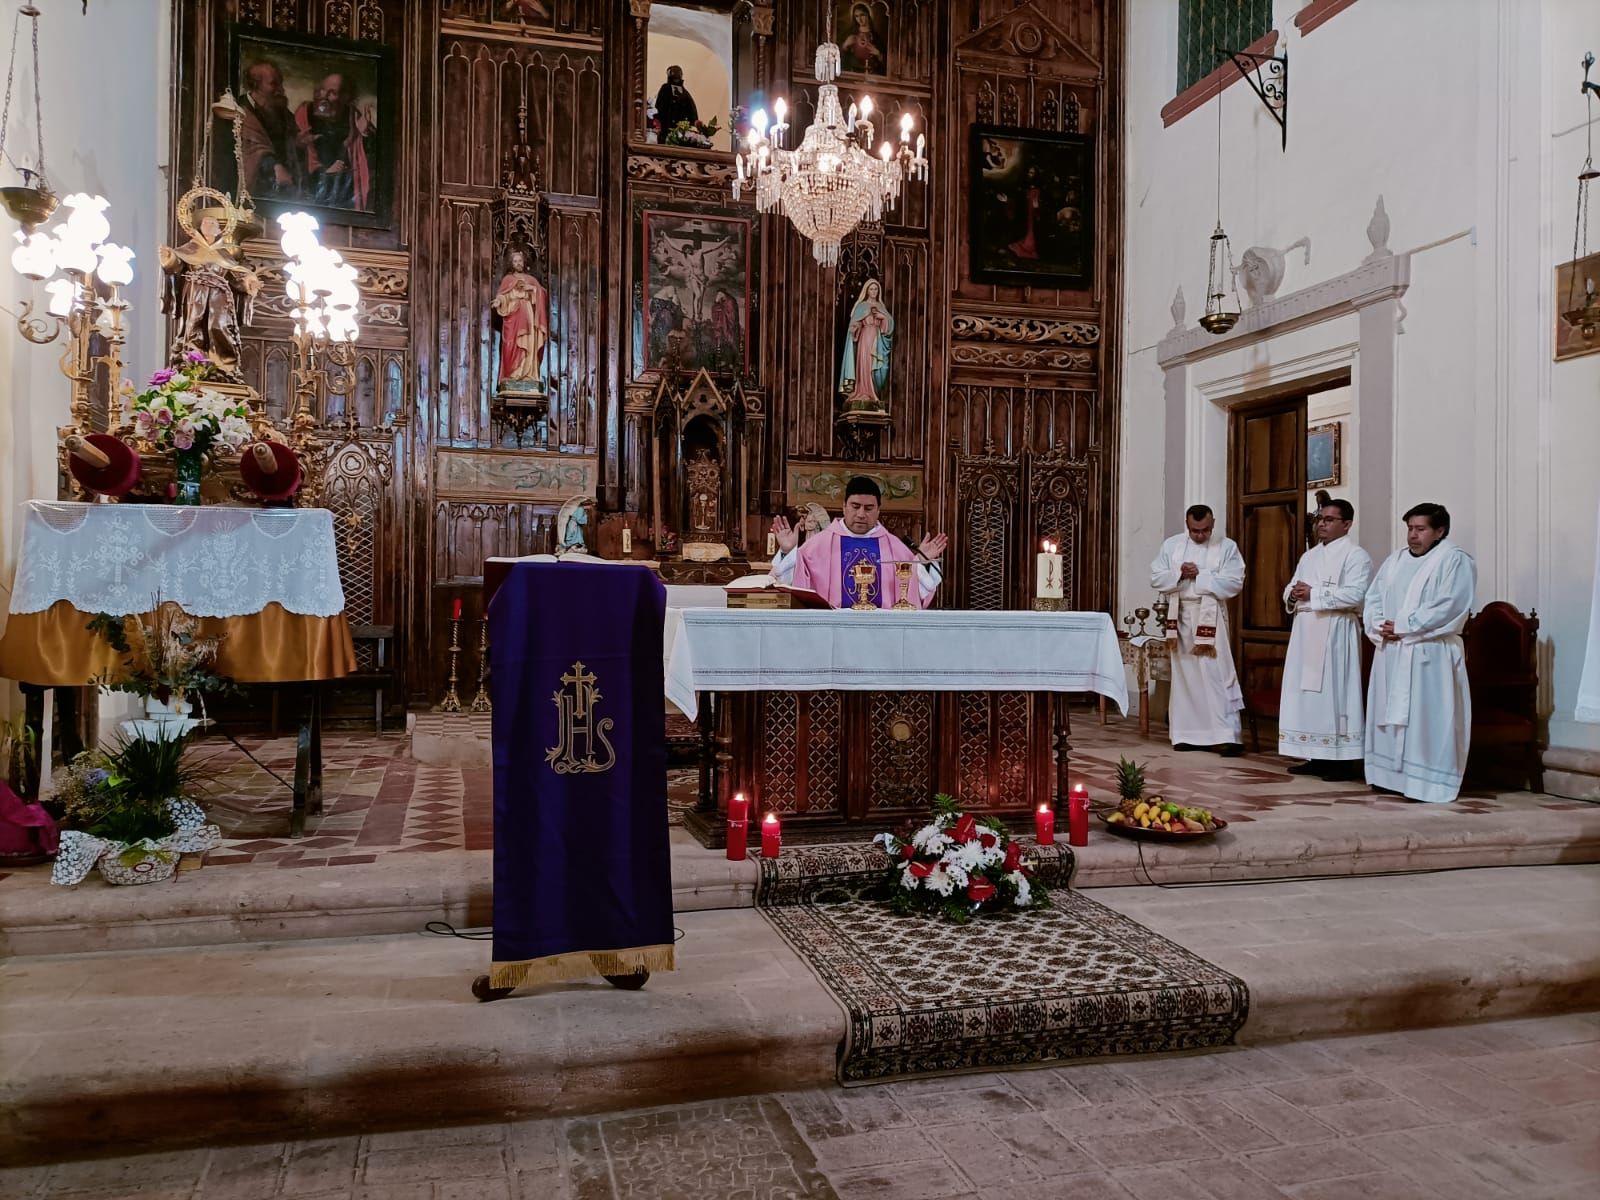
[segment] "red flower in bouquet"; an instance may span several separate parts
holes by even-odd
[[[962,814],[951,831],[951,835],[954,841],[963,845],[971,842],[978,836],[975,818],[970,814]]]
[[[984,832],[979,835],[979,842],[986,850],[996,845],[998,839],[991,833]]]
[[[986,878],[977,875],[970,880],[967,890],[967,895],[970,900],[980,903],[993,897],[997,890],[994,884]]]
[[[934,864],[921,862],[912,862],[909,867],[911,874],[920,879],[928,878],[932,873],[934,868]]]
[[[1021,865],[1022,847],[1018,842],[1011,842],[1007,844],[1003,868],[1007,872],[1019,869]]]
[[[901,847],[901,854],[904,859],[912,859],[915,855],[916,851],[913,845],[908,842]]]

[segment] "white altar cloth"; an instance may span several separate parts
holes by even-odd
[[[63,599],[84,613],[130,614],[151,611],[157,600],[175,602],[193,617],[231,617],[255,614],[274,601],[293,614],[329,618],[344,611],[332,515],[328,510],[58,502],[26,501],[16,580],[10,607],[12,613],[40,613]]]
[[[693,609],[684,609],[668,667],[666,697],[691,719],[697,714],[697,692],[786,690],[1095,692],[1110,698],[1126,713],[1128,701],[1123,664],[1113,625],[1105,613],[941,610],[913,611]]]

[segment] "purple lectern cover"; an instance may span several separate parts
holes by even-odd
[[[489,604],[494,786],[494,926],[491,986],[498,988],[592,974],[610,975],[673,969],[673,927],[667,808],[662,655],[665,589],[647,567],[521,562],[513,567]]]

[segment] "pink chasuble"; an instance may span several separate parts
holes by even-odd
[[[843,551],[846,538],[852,541],[876,540],[881,568],[876,589],[879,608],[892,608],[898,595],[892,564],[900,561],[915,562],[915,554],[897,537],[879,525],[867,534],[859,536],[850,533],[841,519],[837,518],[825,529],[812,535],[798,551],[793,580],[794,587],[816,591],[834,608],[843,607],[844,589]],[[908,594],[909,601],[918,608],[925,608],[927,600],[922,594],[917,572],[913,569]]]

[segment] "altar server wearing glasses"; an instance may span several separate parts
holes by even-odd
[[[1377,648],[1370,679],[1364,748],[1367,783],[1421,802],[1453,802],[1459,791],[1470,744],[1471,706],[1461,633],[1474,602],[1476,578],[1475,560],[1449,540],[1450,516],[1443,505],[1422,502],[1405,513],[1407,543],[1384,561],[1365,598],[1364,630]]]
[[[1304,554],[1283,594],[1286,610],[1295,616],[1282,678],[1280,709],[1279,754],[1308,760],[1289,768],[1290,774],[1319,776],[1325,779],[1359,779],[1365,729],[1361,672],[1362,611],[1373,571],[1370,556],[1349,536],[1354,514],[1353,504],[1318,491],[1315,524],[1317,544]]]
[[[1166,539],[1151,566],[1151,587],[1172,599],[1165,633],[1171,663],[1170,738],[1177,750],[1213,749],[1228,758],[1242,754],[1239,713],[1244,704],[1231,654],[1226,601],[1242,591],[1246,566],[1234,541],[1214,534],[1214,514],[1207,505],[1194,505],[1186,512],[1186,531]]]
[[[775,518],[771,526],[779,552],[773,560],[771,575],[776,582],[816,591],[835,608],[855,606],[857,582],[851,568],[863,560],[875,567],[868,601],[879,607],[891,608],[897,599],[893,563],[906,560],[918,563],[907,598],[915,607],[926,608],[943,575],[939,561],[948,541],[943,533],[926,536],[915,553],[879,522],[881,491],[876,481],[861,475],[847,480],[842,516],[798,547],[798,532],[782,514]]]

